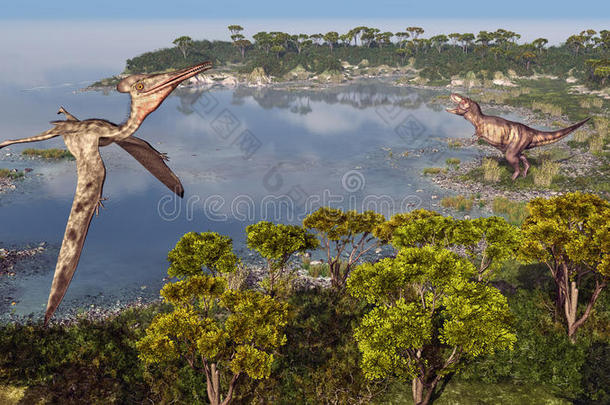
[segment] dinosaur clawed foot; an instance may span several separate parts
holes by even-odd
[[[519,171],[515,171],[512,176],[511,178],[513,181],[517,179],[516,178],[519,176],[520,172]],[[526,176],[524,175],[523,175],[524,177]]]

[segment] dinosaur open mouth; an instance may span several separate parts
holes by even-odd
[[[168,79],[148,90],[145,93],[153,92],[165,87],[179,84],[181,82],[187,79],[212,68],[212,64],[209,60],[200,64],[174,72],[169,75]]]
[[[447,112],[459,115],[465,114],[464,113],[468,110],[464,109],[464,108],[463,104],[467,104],[465,102],[466,100],[461,96],[458,94],[455,93],[451,94],[450,99],[454,102],[458,104],[457,108],[447,108],[446,110]]]

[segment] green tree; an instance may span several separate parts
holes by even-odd
[[[277,44],[272,46],[271,49],[272,52],[276,53],[276,57],[279,59],[280,58],[280,54],[285,51],[285,48],[281,45]]]
[[[231,37],[234,46],[240,49],[240,52],[243,60],[245,57],[245,50],[253,44],[248,40],[240,33],[243,29],[243,27],[236,25],[229,25],[228,28],[232,34]]]
[[[420,27],[408,27],[407,26],[406,31],[410,33],[411,38],[416,39],[422,34],[424,33],[424,29]]]
[[[265,51],[266,54],[268,54],[273,44],[272,41],[272,36],[268,33],[264,31],[255,34],[253,37],[258,48]]]
[[[578,55],[581,48],[584,47],[584,40],[583,36],[579,35],[572,35],[566,40],[566,44],[569,48],[573,50],[576,55]]]
[[[305,48],[312,45],[312,42],[307,34],[297,34],[299,35],[295,35],[291,36],[291,40],[295,47],[296,47],[298,55],[299,54],[301,54],[304,48]]]
[[[493,272],[501,267],[505,261],[514,257],[520,249],[521,237],[519,229],[511,225],[503,218],[495,216],[470,220],[455,220],[450,217],[445,217],[435,212],[423,209],[419,209],[410,213],[396,214],[389,220],[376,227],[373,232],[381,241],[391,243],[396,248],[433,246],[439,248],[444,248],[458,252],[476,267],[476,279],[480,282],[488,282]]]
[[[448,33],[448,38],[451,40],[452,44],[452,45],[456,45],[458,41],[462,34],[458,33],[450,33],[449,35]]]
[[[522,245],[521,254],[526,260],[539,261],[547,266],[556,284],[556,313],[562,313],[570,340],[574,342],[576,332],[588,318],[596,302],[610,280],[610,203],[593,194],[583,194],[576,192],[548,199],[536,198],[527,203],[531,213],[522,226],[524,241]],[[586,302],[584,310],[580,313],[578,306],[580,296],[578,292],[588,279],[592,279],[594,284],[591,294]]]
[[[482,46],[487,47],[493,39],[493,35],[487,31],[481,31],[477,34],[476,41],[476,42],[480,43]]]
[[[375,38],[376,42],[379,44],[380,48],[383,47],[384,44],[388,45],[391,43],[391,39],[394,33],[390,32],[384,32],[382,33],[378,33]]]
[[[157,315],[146,330],[146,335],[135,344],[145,364],[157,363],[186,362],[194,371],[205,375],[208,399],[211,405],[227,405],[232,401],[239,378],[244,374],[253,379],[264,379],[269,377],[274,359],[273,351],[284,344],[286,339],[283,331],[288,321],[288,306],[258,292],[225,290],[225,279],[201,274],[190,276],[186,279],[165,285],[161,291],[164,300],[174,307],[171,312]],[[221,372],[230,373],[229,382],[220,381]]]
[[[183,57],[186,59],[188,52],[189,48],[191,47],[193,42],[191,38],[188,36],[183,36],[176,38],[172,43],[180,50],[183,55]]]
[[[303,227],[316,231],[321,242],[321,247],[326,253],[332,285],[336,289],[343,289],[347,278],[354,264],[367,252],[377,245],[372,234],[373,229],[384,221],[383,215],[370,211],[359,213],[354,210],[346,212],[328,207],[321,207],[303,220]]]
[[[549,41],[545,38],[538,38],[533,41],[532,40],[532,45],[536,48],[539,54],[543,51],[545,47],[548,42]]]
[[[446,35],[440,34],[442,35],[437,35],[430,38],[431,43],[433,47],[437,49],[438,53],[441,53],[443,46],[447,43],[449,39]]]
[[[383,243],[390,243],[394,235],[394,232],[400,227],[418,219],[422,219],[434,216],[441,216],[439,213],[424,209],[418,209],[411,212],[394,214],[391,218],[375,227],[373,234]]]
[[[465,33],[461,35],[460,34],[459,40],[462,44],[462,48],[465,53],[468,53],[468,48],[474,40],[475,38],[474,34],[470,33]]]
[[[267,292],[273,297],[278,293],[276,283],[281,279],[284,274],[285,268],[292,255],[298,252],[303,252],[314,249],[318,246],[318,241],[315,236],[309,233],[301,227],[296,225],[275,224],[265,221],[261,221],[256,224],[250,225],[246,228],[248,248],[255,250],[267,261],[267,271],[269,272]]]
[[[332,54],[334,46],[334,45],[339,39],[339,35],[337,32],[331,31],[332,32],[327,32],[323,37],[324,41],[325,40],[329,47]]]
[[[369,49],[374,41],[375,37],[380,31],[379,29],[375,28],[366,28],[362,33],[360,37],[361,41],[365,43]]]
[[[183,278],[202,273],[204,268],[213,276],[218,276],[224,273],[232,273],[236,268],[239,261],[237,257],[232,250],[232,239],[214,232],[209,232],[199,233],[191,232],[184,235],[177,243],[175,248],[168,253],[168,260],[170,264],[168,271],[169,276],[174,277]]]
[[[525,61],[526,66],[526,70],[528,70],[529,72],[531,62],[535,60],[537,56],[536,53],[533,52],[529,50],[525,50],[517,57],[520,59],[524,61]]]
[[[512,349],[516,337],[510,326],[510,313],[506,299],[497,289],[481,283],[469,281],[476,271],[471,263],[452,252],[427,246],[423,248],[403,248],[394,259],[384,259],[374,264],[366,263],[356,267],[347,282],[347,290],[352,296],[363,299],[374,308],[362,318],[354,334],[362,355],[361,368],[368,379],[376,379],[393,375],[411,382],[413,401],[419,405],[429,404],[435,394],[436,387],[447,375],[458,371],[465,360],[493,353],[497,350]]]

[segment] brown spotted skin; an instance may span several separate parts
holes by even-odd
[[[587,122],[589,118],[571,126],[557,131],[542,131],[531,128],[521,123],[510,121],[500,117],[484,115],[476,102],[464,96],[453,93],[450,98],[457,103],[457,108],[446,110],[451,113],[462,116],[473,124],[475,128],[475,135],[503,152],[507,160],[514,170],[512,177],[513,181],[521,174],[525,177],[530,166],[523,152],[528,149],[553,143],[563,138]],[[524,166],[524,170],[520,172],[520,161]]]
[[[91,119],[80,121],[61,107],[59,112],[66,115],[67,121],[52,121],[54,127],[36,136],[2,142],[0,148],[14,144],[45,140],[61,135],[68,149],[76,159],[78,179],[75,195],[58,258],[45,315],[45,326],[53,315],[66,293],[79,261],[85,239],[94,213],[100,203],[106,171],[99,152],[99,147],[117,142],[174,192],[183,195],[182,184],[163,162],[165,156],[157,151],[144,141],[137,139],[128,139],[139,127],[148,114],[155,110],[163,101],[182,81],[211,68],[211,63],[205,62],[195,66],[170,73],[150,75],[133,75],[122,80],[116,87],[119,92],[129,93],[131,97],[131,109],[129,118],[125,123],[118,125],[102,119]]]

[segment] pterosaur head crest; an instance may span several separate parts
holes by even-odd
[[[132,99],[132,104],[141,114],[144,117],[156,109],[169,94],[182,82],[212,67],[212,63],[208,61],[187,68],[172,72],[148,75],[140,74],[130,76],[120,81],[117,86],[117,91],[125,93],[129,93]]]
[[[456,93],[452,93],[450,97],[453,102],[457,103],[457,107],[452,109],[446,109],[446,111],[454,114],[463,116],[474,107],[477,103],[472,100],[466,97]]]

